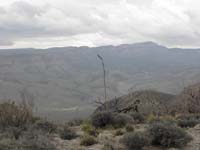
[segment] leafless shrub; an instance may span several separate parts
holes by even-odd
[[[0,105],[0,128],[3,129],[9,127],[19,127],[23,128],[24,127],[29,123],[33,121],[34,119],[32,112],[29,108],[21,104],[22,105],[18,105],[13,102],[6,102],[1,104]]]

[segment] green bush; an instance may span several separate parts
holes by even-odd
[[[84,135],[81,139],[80,145],[86,146],[90,146],[96,144],[97,143],[96,139],[92,136],[88,135]]]
[[[127,132],[133,132],[134,130],[133,126],[129,124],[127,124],[125,128]]]
[[[81,131],[88,132],[90,130],[92,129],[90,128],[93,128],[90,124],[84,123],[81,128],[83,130]]]
[[[132,117],[135,123],[144,123],[145,119],[145,116],[142,114],[138,112],[135,112],[130,114]]]
[[[146,118],[146,120],[149,124],[157,122],[160,122],[161,121],[158,117],[153,114],[149,114]]]
[[[154,145],[158,145],[166,147],[182,147],[186,145],[187,143],[191,141],[191,137],[183,130],[182,129],[172,125],[168,123],[164,123],[158,122],[160,123],[155,123],[150,125],[149,132],[152,138],[152,144]]]
[[[82,125],[82,131],[83,131],[87,134],[93,136],[97,136],[99,134],[97,130],[98,129],[96,129],[91,125],[87,123],[86,123]]]
[[[97,128],[102,128],[112,124],[113,120],[113,116],[112,113],[104,111],[102,112],[96,112],[96,113],[92,115],[91,120],[93,126]]]
[[[60,137],[65,140],[70,140],[76,138],[77,136],[76,132],[72,129],[66,125],[65,125],[61,131],[60,132]]]
[[[122,140],[122,142],[125,146],[127,150],[140,150],[144,147],[149,145],[150,141],[149,142],[149,137],[148,137],[142,132],[133,132],[125,134]]]

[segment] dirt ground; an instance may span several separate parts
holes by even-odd
[[[87,146],[80,146],[80,142],[81,138],[80,138],[84,133],[82,132],[80,127],[76,127],[75,129],[77,133],[80,137],[77,138],[73,140],[64,140],[60,139],[56,134],[54,138],[53,138],[58,150],[102,150],[104,146],[105,143],[110,143],[113,145],[114,145],[115,150],[126,150],[120,142],[120,140],[122,136],[114,136],[115,130],[105,130],[100,133],[97,138],[98,142],[98,144],[94,144],[96,145],[85,147]],[[158,147],[147,147],[143,149],[146,150],[200,150],[200,124],[199,124],[193,128],[188,129],[187,132],[191,135],[193,139],[186,147],[179,149],[175,148],[171,148],[167,149]],[[144,129],[145,127],[145,125],[139,125],[141,126],[136,126],[136,131],[140,131]]]

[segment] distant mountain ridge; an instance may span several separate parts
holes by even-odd
[[[97,53],[104,57],[106,70],[106,77],[108,88],[108,95],[109,99],[123,95],[133,91],[149,89],[156,90],[163,92],[175,94],[179,93],[183,88],[183,87],[200,81],[200,49],[190,49],[168,48],[152,42],[143,42],[145,43],[125,44],[117,46],[85,47],[87,46],[77,47],[67,47],[43,49],[18,49],[0,50],[0,100],[13,99],[20,102],[20,92],[26,89],[27,97],[31,95],[34,97],[35,103],[38,108],[40,114],[51,114],[50,117],[55,119],[55,115],[62,113],[62,118],[79,117],[86,116],[92,112],[94,108],[94,100],[98,98],[103,98],[103,91],[102,68],[101,63],[97,57]],[[78,108],[71,111],[67,111],[71,108]]]

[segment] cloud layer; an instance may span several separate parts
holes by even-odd
[[[116,45],[124,43],[131,43],[145,41],[154,41],[167,46],[173,47],[177,46],[182,47],[200,47],[199,38],[200,40],[200,9],[197,7],[200,6],[200,1],[182,0],[110,0],[42,0],[36,0],[32,1],[28,0],[23,0],[19,1],[13,0],[0,0],[0,48],[9,47],[40,47],[42,48],[54,46],[83,45],[93,46],[108,45]]]

